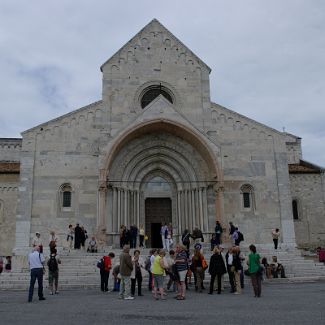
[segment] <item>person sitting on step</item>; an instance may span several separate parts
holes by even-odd
[[[97,253],[97,244],[96,240],[94,236],[92,236],[91,240],[90,240],[88,245],[87,252],[96,253]]]
[[[282,264],[278,263],[277,257],[276,256],[272,256],[272,262],[270,263],[271,269],[271,271],[273,278],[278,278],[279,273],[281,277],[282,278],[286,278],[285,274],[285,270]]]

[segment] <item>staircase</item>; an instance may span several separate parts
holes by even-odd
[[[99,259],[110,251],[114,252],[116,256],[113,262],[113,266],[119,262],[120,249],[106,249],[106,253],[88,253],[81,251],[69,251],[59,249],[60,257],[62,263],[59,267],[59,288],[99,288],[100,282],[100,277],[99,270],[96,265]],[[258,252],[261,257],[266,257],[269,263],[273,255],[277,256],[280,263],[284,265],[286,273],[287,279],[277,279],[267,280],[272,282],[289,281],[306,281],[325,280],[325,265],[316,261],[304,258],[299,250],[288,250],[280,249],[276,251],[269,248],[258,248]],[[27,265],[21,271],[15,270],[13,262],[13,270],[10,272],[3,272],[0,276],[0,290],[27,290],[29,285],[30,277]],[[206,244],[203,248],[206,260],[209,262],[211,253]],[[149,255],[149,249],[141,249],[141,256],[144,258]],[[44,287],[48,287],[48,269],[44,277]],[[243,247],[241,252],[248,257],[249,251],[247,247]],[[206,282],[210,277],[208,272],[206,272]],[[112,287],[112,276],[111,274],[109,287]],[[144,286],[147,280],[144,279]],[[247,267],[244,263],[244,269]]]

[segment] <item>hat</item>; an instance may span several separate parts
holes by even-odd
[[[199,250],[201,250],[202,246],[200,243],[197,243],[194,245],[194,249]]]
[[[40,234],[39,230],[38,232],[37,230],[35,234]]]

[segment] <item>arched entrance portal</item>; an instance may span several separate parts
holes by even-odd
[[[143,191],[145,202],[145,223],[146,235],[148,236],[147,247],[149,244],[150,247],[159,248],[163,247],[160,232],[162,224],[172,224],[172,202],[173,192],[171,184],[164,177],[160,176],[154,176],[160,172],[156,171],[151,179],[150,179],[143,184]]]
[[[118,244],[118,236],[121,225],[145,226],[145,232],[149,237],[148,246],[158,245],[155,240],[159,225],[163,222],[171,222],[173,227],[174,239],[178,238],[185,229],[192,229],[197,226],[207,233],[214,229],[218,204],[216,193],[217,176],[216,172],[217,167],[212,164],[216,160],[207,155],[208,151],[199,140],[195,138],[191,139],[187,132],[169,124],[160,122],[156,123],[156,127],[141,128],[123,138],[113,151],[114,155],[109,157],[106,176],[107,182],[104,193],[101,191],[100,202],[105,226],[110,243]]]

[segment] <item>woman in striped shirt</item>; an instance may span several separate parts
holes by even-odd
[[[178,294],[176,298],[178,300],[184,300],[185,298],[186,287],[185,282],[186,277],[188,269],[188,255],[185,246],[178,244],[176,247],[176,253],[175,264],[177,272],[178,272],[179,280],[177,284],[178,288]]]

